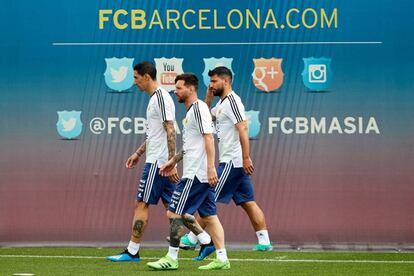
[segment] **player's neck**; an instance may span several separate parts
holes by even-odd
[[[153,82],[151,82],[148,87],[146,92],[151,96],[153,95],[159,86],[157,82],[155,81]]]
[[[225,89],[223,93],[220,98],[222,100],[228,96],[228,94],[229,94],[233,91],[231,87],[226,89]]]
[[[188,110],[194,102],[196,102],[198,99],[196,95],[192,95],[190,96],[186,99],[184,103],[187,109]]]

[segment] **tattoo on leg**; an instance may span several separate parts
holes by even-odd
[[[185,228],[184,227],[183,219],[179,218],[174,218],[176,219],[172,219],[170,227],[170,246],[175,247],[179,247],[181,237],[184,233]]]
[[[133,227],[133,235],[137,237],[137,238],[141,238],[143,234],[144,227],[146,223],[144,220],[141,220],[139,219],[135,221]]]
[[[183,221],[185,226],[191,231],[195,234],[197,235],[203,232],[203,230],[196,220],[195,217],[189,214],[184,214],[183,217]]]

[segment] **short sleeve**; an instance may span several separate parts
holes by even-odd
[[[213,133],[213,126],[211,114],[209,109],[206,104],[200,104],[200,102],[196,102],[194,105],[194,115],[197,123],[198,129],[199,129],[201,134],[209,134]]]
[[[235,98],[233,95],[228,95],[228,99],[230,108],[229,107],[226,111],[226,115],[230,118],[234,125],[235,124],[236,124],[243,121],[246,121],[245,110],[244,106],[240,100]]]
[[[167,98],[163,94],[161,90],[157,90],[156,95],[161,118],[163,122],[168,121],[174,121],[175,119],[175,108],[174,104],[172,100]]]

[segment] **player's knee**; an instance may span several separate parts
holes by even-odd
[[[218,220],[218,216],[216,215],[209,215],[211,216],[207,216],[202,218],[201,217],[203,224],[208,225],[210,225]]]
[[[244,202],[240,204],[243,209],[247,210],[252,209],[258,207],[256,202],[254,201],[247,201],[249,202]]]

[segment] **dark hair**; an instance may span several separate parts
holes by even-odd
[[[196,91],[197,91],[198,87],[198,83],[199,83],[198,79],[196,75],[191,73],[185,73],[179,75],[175,78],[175,82],[176,84],[179,80],[183,80],[184,81],[184,85],[188,87],[189,86],[194,86]]]
[[[233,76],[231,70],[226,67],[223,66],[219,66],[208,72],[208,76],[211,77],[215,75],[216,75],[221,78],[221,77],[228,76],[230,79],[231,82]]]
[[[144,61],[134,66],[134,71],[136,71],[139,75],[143,76],[146,74],[147,74],[153,79],[151,80],[156,80],[156,77],[157,73],[156,68],[154,64],[150,62]]]

